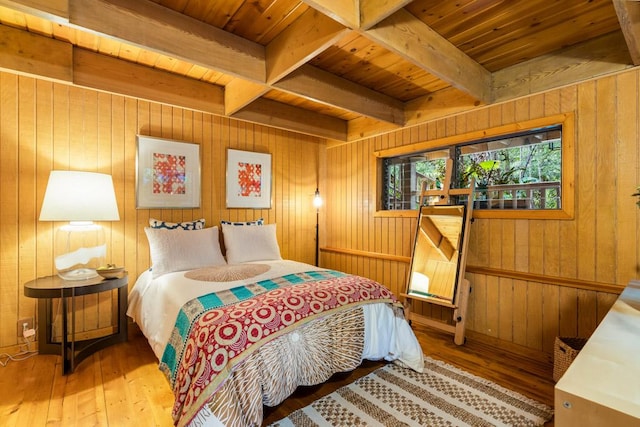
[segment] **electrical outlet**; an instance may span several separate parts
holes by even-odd
[[[28,317],[30,318],[23,318],[17,321],[17,336],[19,337],[23,337],[23,326],[26,322],[27,326],[26,328],[27,330],[31,329],[34,329],[34,322],[33,317]]]

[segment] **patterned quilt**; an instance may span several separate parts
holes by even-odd
[[[161,360],[161,368],[168,378],[174,391],[176,398],[172,414],[175,422],[188,423],[211,398],[238,366],[263,345],[292,330],[320,317],[349,310],[360,304],[379,302],[397,302],[389,290],[372,280],[335,271],[323,270],[289,275],[195,298],[183,306],[178,316],[172,335]]]

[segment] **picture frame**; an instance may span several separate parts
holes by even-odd
[[[245,151],[233,149],[227,149],[226,192],[226,208],[235,208],[266,209],[271,208],[271,154]]]
[[[199,144],[171,140],[141,135],[137,135],[136,170],[136,209],[178,209],[199,208],[201,196],[201,171],[200,148]]]

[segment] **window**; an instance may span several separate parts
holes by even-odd
[[[573,214],[573,115],[562,115],[547,119],[511,125],[472,134],[404,146],[378,152],[380,180],[378,184],[380,190],[379,211],[386,212],[392,217],[394,212],[418,209],[419,195],[424,182],[428,189],[440,189],[444,180],[445,164],[450,157],[453,161],[452,188],[461,188],[468,186],[471,178],[475,179],[474,208],[478,217],[523,217],[570,218]]]
[[[456,146],[454,162],[456,171],[454,183],[459,187],[467,185],[471,178],[475,179],[476,185],[474,209],[561,209],[562,151],[562,127],[558,125],[492,139]]]
[[[416,209],[419,205],[419,195],[425,181],[428,189],[441,189],[445,173],[445,163],[449,155],[449,150],[438,150],[410,155],[387,158],[383,160],[384,187],[383,204],[385,210],[409,210]]]

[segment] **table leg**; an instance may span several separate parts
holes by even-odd
[[[71,337],[71,349],[70,360],[71,358],[70,365],[70,372],[73,372],[75,368],[75,340],[76,342],[75,335],[75,315],[76,311],[75,304],[75,288],[71,288],[71,306],[72,314]]]
[[[128,328],[126,312],[127,302],[128,297],[127,286],[122,287],[118,288],[118,334],[120,342],[126,342],[128,338]]]
[[[61,345],[62,367],[62,374],[65,375],[68,371],[69,364],[67,358],[67,354],[68,342],[67,338],[68,326],[68,321],[67,316],[68,312],[67,307],[67,299],[64,294],[64,290],[61,290],[62,317],[62,330]]]

